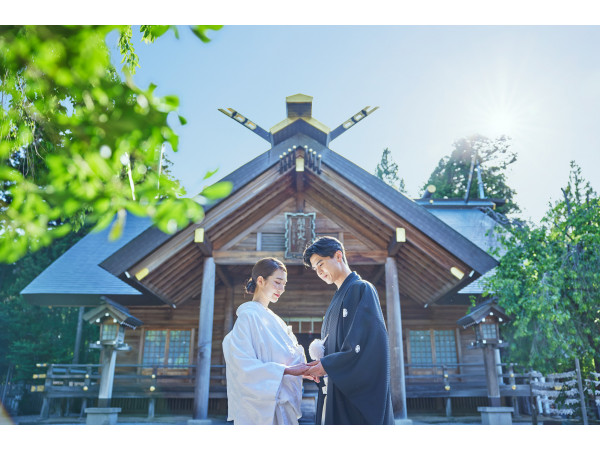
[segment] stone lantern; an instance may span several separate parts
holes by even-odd
[[[125,332],[126,328],[134,329],[144,323],[130,314],[127,308],[103,296],[101,298],[103,302],[100,306],[89,311],[82,317],[90,323],[94,323],[100,325],[100,341],[90,344],[90,348],[101,349],[101,375],[97,408],[85,408],[87,416],[86,424],[116,424],[117,416],[121,409],[109,407],[112,393],[117,352],[130,350],[130,348],[124,341]]]
[[[507,345],[501,338],[499,325],[510,321],[510,317],[496,304],[496,299],[492,298],[481,303],[471,310],[469,314],[458,320],[457,324],[465,329],[474,326],[476,339],[471,345],[472,348],[481,348],[483,352],[486,380],[489,402],[489,407],[483,407],[477,408],[482,414],[483,424],[512,424],[511,415],[513,408],[506,408],[501,406],[499,380],[495,356],[495,350]]]

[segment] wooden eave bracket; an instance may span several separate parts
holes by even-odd
[[[394,235],[390,240],[388,246],[388,256],[392,257],[396,256],[399,252],[401,248],[406,242],[406,233],[404,228],[397,227]]]
[[[205,228],[196,228],[194,235],[194,242],[196,246],[204,256],[211,256],[213,251],[212,244],[205,232]]]

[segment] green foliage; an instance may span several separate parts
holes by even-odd
[[[497,211],[503,214],[518,213],[520,209],[517,204],[513,202],[515,191],[506,185],[506,170],[508,166],[516,161],[516,154],[510,150],[510,138],[503,136],[493,140],[481,135],[475,135],[455,141],[452,154],[441,159],[425,184],[423,190],[430,184],[435,186],[436,190],[431,198],[464,198],[467,192],[467,188],[472,161],[480,163],[485,198],[506,199],[506,204],[498,207]],[[469,199],[475,199],[479,197],[477,182],[477,170],[475,169],[472,176],[469,194]]]
[[[528,225],[513,228],[510,234],[503,234],[502,239],[506,252],[502,257],[495,274],[489,281],[487,289],[499,298],[499,303],[514,320],[502,328],[509,343],[508,354],[511,361],[522,364],[543,372],[559,371],[573,367],[574,357],[580,357],[583,371],[600,370],[600,199],[587,182],[581,178],[581,169],[572,161],[568,186],[562,190],[563,198],[552,205],[539,226]]]
[[[72,363],[79,308],[75,307],[50,308],[30,305],[19,294],[35,277],[86,234],[89,230],[85,227],[76,233],[72,233],[61,239],[56,240],[48,247],[27,255],[14,264],[0,264],[0,381],[7,372],[9,364],[15,367],[13,380],[31,380],[32,373],[43,373],[34,366],[38,363]],[[88,351],[88,343],[98,338],[98,328],[84,322],[82,332],[81,353],[79,363],[96,362],[97,355]]]
[[[153,92],[156,86],[142,89],[135,86],[130,76],[139,65],[131,40],[131,26],[3,26],[0,30],[0,238],[0,262],[14,262],[30,251],[36,251],[85,223],[96,224],[100,228],[107,226],[115,216],[124,217],[126,211],[152,218],[156,226],[169,234],[203,217],[203,208],[197,201],[183,197],[186,193],[180,184],[165,173],[158,174],[162,144],[177,151],[178,137],[167,123],[167,116],[176,111],[179,103],[176,96],[156,97]],[[115,30],[120,33],[119,47],[123,55],[125,83],[118,77],[105,42],[107,34]],[[143,26],[144,39],[152,41],[174,27]],[[211,189],[225,196],[230,190],[230,184]],[[208,26],[193,28],[195,32],[218,28]],[[120,221],[116,222],[113,235],[117,235]]]
[[[197,25],[190,28],[192,29],[192,30],[196,36],[200,38],[202,42],[206,43],[210,42],[210,38],[206,35],[207,31],[212,30],[219,30],[223,27],[220,25]]]
[[[381,160],[378,164],[375,171],[375,175],[389,185],[404,194],[406,194],[406,191],[404,179],[399,177],[398,172],[399,168],[397,163],[393,162],[390,150],[386,147],[383,151]]]
[[[124,63],[126,68],[132,74],[134,74],[137,67],[140,67],[139,63],[139,59],[135,52],[134,48],[131,41],[132,35],[132,31],[131,27],[124,27],[121,31],[119,38],[118,45],[120,52],[123,56],[121,63],[122,65]]]

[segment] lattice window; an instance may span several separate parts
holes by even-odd
[[[323,320],[323,317],[285,317],[287,318],[282,318],[288,325],[292,326],[292,331],[294,334],[305,333],[316,334],[320,334]]]
[[[165,352],[166,346],[167,330],[146,330],[145,336],[143,358],[143,365],[160,365],[164,364]]]
[[[457,364],[458,362],[457,356],[455,332],[452,330],[434,330],[435,342],[436,362],[439,364]]]
[[[191,330],[172,330],[169,334],[169,342],[167,362],[168,365],[188,365],[190,360],[190,352]]]
[[[116,324],[103,324],[102,327],[101,339],[102,341],[109,340],[115,340],[117,337],[118,329],[118,325]]]
[[[261,233],[261,251],[280,251],[285,250],[285,233]]]
[[[494,324],[481,324],[481,328],[483,336],[481,337],[484,339],[496,339],[498,338],[496,332],[496,325]]]
[[[432,364],[433,362],[431,340],[431,334],[429,330],[409,330],[411,364]]]
[[[452,365],[457,364],[458,360],[455,330],[437,330],[429,329],[427,330],[408,330],[410,364],[414,366],[423,365],[441,364]]]

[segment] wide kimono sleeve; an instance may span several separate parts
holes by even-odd
[[[284,375],[285,365],[273,362],[263,362],[259,357],[260,352],[265,346],[261,341],[266,335],[260,336],[260,326],[250,313],[239,316],[233,329],[223,341],[223,351],[225,356],[229,413],[229,419],[236,423],[271,424],[273,421],[277,399]]]
[[[335,386],[361,413],[368,423],[381,424],[384,420],[385,409],[373,405],[385,405],[389,394],[389,373],[390,369],[389,352],[389,341],[377,294],[372,285],[366,282],[359,282],[351,286],[344,299],[342,307],[345,311],[340,316],[337,331],[338,351],[322,358],[321,362],[330,380]]]

